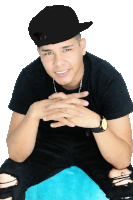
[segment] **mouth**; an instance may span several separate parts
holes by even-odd
[[[55,74],[59,77],[63,77],[67,76],[70,70],[70,69],[65,72],[60,74],[60,73],[55,72]]]

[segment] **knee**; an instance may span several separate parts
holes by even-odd
[[[120,170],[113,168],[109,173],[109,178],[113,179],[113,182],[111,182],[117,186],[124,185],[129,183],[133,183],[133,180],[129,179],[127,175],[131,174],[133,172],[127,169],[127,168]],[[126,175],[127,178],[123,180],[123,179],[122,175]],[[117,177],[121,177],[120,181]],[[117,181],[119,180],[119,182]]]
[[[16,178],[8,174],[2,173],[4,174],[0,174],[0,188],[4,188],[16,185],[18,184],[18,182]],[[10,198],[6,198],[5,200],[12,200],[12,197],[8,197]],[[2,200],[1,198],[0,200]]]
[[[129,169],[125,168],[126,169],[121,169],[121,170],[113,168],[109,173],[108,177],[109,175],[109,178],[113,178],[119,176],[121,176],[122,171],[124,174],[131,174],[132,173]]]
[[[8,174],[2,173],[4,174],[0,174],[0,188],[4,188],[16,185],[18,184],[18,182],[16,178]]]
[[[5,188],[19,184],[18,183],[18,182],[16,178],[8,174],[2,173],[4,174],[0,174],[0,189]],[[10,198],[3,199],[6,200],[12,200],[12,197],[8,197]],[[2,199],[0,199],[0,200],[4,200]]]

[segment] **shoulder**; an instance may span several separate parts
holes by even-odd
[[[28,78],[28,79],[32,81],[35,80],[35,82],[40,81],[42,76],[43,76],[44,80],[45,79],[44,77],[46,76],[46,72],[44,67],[41,61],[40,55],[38,58],[33,61],[25,67],[23,68],[21,73],[24,73],[22,74]]]
[[[27,76],[28,79],[33,79],[37,80],[41,78],[42,74],[44,78],[44,75],[45,77],[46,72],[43,66],[41,61],[40,56],[38,58],[33,61],[24,68],[22,69],[23,73]]]
[[[114,67],[107,61],[94,55],[90,53],[86,52],[86,58],[88,58],[90,65],[90,70],[91,76],[98,79],[99,78],[104,78],[106,80],[113,80],[116,76],[120,74],[116,69],[115,67]]]

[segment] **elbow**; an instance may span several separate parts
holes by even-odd
[[[31,153],[27,155],[28,154],[24,155],[19,156],[21,155],[20,154],[16,154],[18,153],[14,154],[9,154],[10,159],[16,162],[21,163],[25,161],[30,155]]]
[[[132,152],[132,148],[129,147],[128,152],[126,152],[125,156],[123,156],[127,158],[123,160],[123,162],[119,163],[119,165],[117,165],[117,169],[124,169],[128,167],[131,163]],[[122,158],[121,160],[122,161]]]
[[[9,155],[9,157],[12,161],[20,163],[22,162],[18,159]]]
[[[120,164],[115,167],[117,169],[126,169],[131,163],[131,159],[126,160],[128,161],[123,160],[123,163]]]
[[[20,163],[24,162],[26,159],[25,157],[25,159],[20,156],[16,155],[9,154],[9,158],[15,162]]]
[[[131,163],[131,158],[130,161],[126,162],[124,162],[123,166],[122,164],[117,166],[116,168],[120,170],[123,169],[127,168],[127,166],[128,168]]]
[[[8,150],[9,158],[15,162],[20,163],[24,162],[28,157],[27,155],[25,156],[21,154],[21,155],[17,152],[9,151],[9,147]]]
[[[20,163],[24,162],[26,159],[15,158],[11,156],[8,157],[15,162]]]
[[[23,162],[18,155],[17,157],[17,154],[13,153],[11,153],[11,152],[8,147],[8,151],[9,157],[12,161],[20,163]]]

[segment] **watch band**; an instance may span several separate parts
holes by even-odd
[[[104,118],[105,120],[105,117],[101,115],[100,114],[101,119],[100,123],[100,127],[94,128],[90,128],[90,132],[91,131],[95,133],[104,132],[105,131],[102,127],[102,122]],[[106,127],[106,129],[107,129],[107,128]]]

